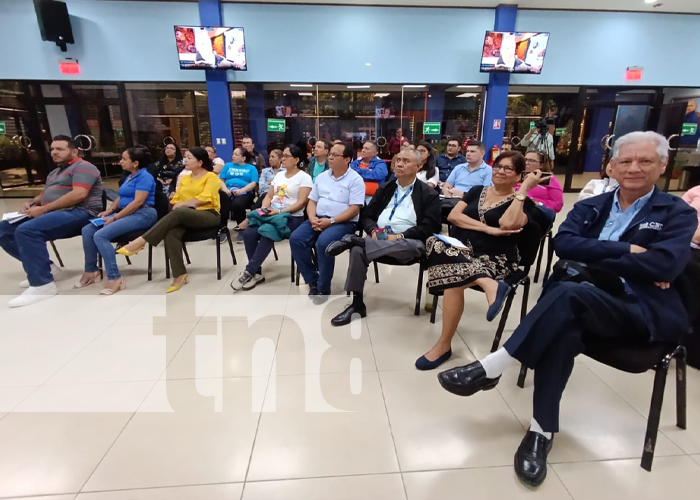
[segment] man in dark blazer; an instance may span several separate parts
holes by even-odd
[[[696,212],[679,198],[658,190],[654,185],[667,168],[669,145],[666,138],[654,132],[634,132],[619,138],[615,143],[611,163],[612,177],[621,184],[616,191],[599,195],[577,203],[560,228],[554,242],[557,255],[566,262],[557,263],[562,272],[555,272],[547,282],[538,303],[522,321],[502,348],[479,361],[441,373],[438,377],[443,388],[455,394],[466,396],[495,387],[506,367],[516,360],[534,370],[533,416],[530,426],[515,455],[514,465],[517,476],[528,485],[537,486],[545,480],[547,469],[547,456],[552,446],[553,434],[559,430],[559,408],[562,395],[574,365],[574,358],[592,344],[598,349],[614,345],[656,341],[677,342],[688,329],[690,322],[679,291],[681,280],[677,280],[690,261],[690,243],[698,223]]]
[[[383,257],[390,257],[400,263],[408,263],[425,255],[425,242],[427,238],[441,230],[440,202],[437,191],[416,178],[421,159],[420,153],[414,150],[404,149],[395,156],[395,181],[390,181],[379,187],[368,206],[364,210],[361,220],[361,226],[368,236],[363,238],[353,234],[344,236],[341,240],[331,243],[326,249],[326,255],[335,256],[350,248],[350,259],[345,288],[354,295],[352,304],[331,320],[332,325],[337,326],[349,324],[354,316],[366,317],[366,306],[363,301],[363,291],[369,263]]]

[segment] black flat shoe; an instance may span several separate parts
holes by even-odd
[[[311,298],[316,295],[318,294],[318,292],[317,283],[312,283],[310,284],[309,285],[309,289],[308,296]]]
[[[451,349],[444,354],[435,360],[433,361],[428,360],[425,356],[422,356],[415,361],[415,366],[418,370],[425,371],[431,370],[437,368],[445,362],[451,357],[452,353]]]
[[[439,382],[444,389],[454,394],[462,396],[469,396],[483,390],[489,390],[495,388],[500,379],[500,376],[493,379],[487,378],[482,365],[478,360],[467,365],[451,369],[438,374],[438,378]]]
[[[340,240],[332,242],[326,247],[325,255],[329,257],[334,257],[355,246],[365,247],[365,239],[354,234],[345,234]]]
[[[315,305],[320,305],[326,303],[330,295],[330,292],[328,293],[321,292],[320,290],[317,290],[316,294],[310,297]]]
[[[552,447],[553,439],[548,439],[541,434],[528,430],[516,452],[514,458],[514,467],[516,474],[521,481],[531,486],[538,486],[542,484],[546,477],[547,471],[547,457]]]
[[[332,326],[342,326],[350,324],[352,320],[354,315],[359,315],[360,318],[363,318],[367,316],[366,307],[357,307],[353,305],[349,305],[346,309],[334,317],[331,321]]]
[[[487,314],[487,321],[491,322],[496,318],[503,308],[506,299],[511,288],[509,285],[502,281],[499,281],[498,284],[497,295],[495,300],[488,309]]]

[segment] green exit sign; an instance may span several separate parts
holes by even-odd
[[[689,135],[691,136],[696,134],[697,132],[698,124],[692,123],[684,123],[682,127],[682,135],[685,136]]]
[[[285,121],[284,119],[277,119],[267,118],[267,132],[285,132],[286,128]]]
[[[556,128],[555,131],[555,135],[559,137],[564,136],[567,134],[567,128]]]
[[[6,125],[4,121],[0,121],[0,135],[5,135],[6,133]]]
[[[423,134],[426,135],[439,135],[441,131],[441,123],[439,122],[425,122],[423,125]]]

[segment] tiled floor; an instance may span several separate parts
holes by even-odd
[[[252,291],[233,294],[228,285],[246,260],[242,245],[234,245],[240,264],[234,269],[224,250],[224,279],[216,281],[213,243],[189,244],[191,282],[179,292],[166,296],[162,249],[155,250],[153,283],[146,280],[146,254],[137,255],[130,267],[119,257],[128,288],[114,297],[98,297],[99,285],[72,291],[82,269],[82,248],[78,238],[56,242],[67,268],[58,284],[61,295],[31,307],[11,310],[6,305],[24,276],[20,265],[0,252],[0,439],[0,498],[41,498],[47,500],[209,500],[522,499],[695,499],[700,488],[700,372],[690,368],[688,379],[688,430],[675,428],[674,382],[670,376],[652,474],[639,468],[653,375],[627,375],[583,358],[577,363],[562,405],[562,430],[555,440],[547,482],[538,491],[521,485],[512,471],[513,456],[531,416],[532,379],[523,390],[514,386],[518,368],[509,369],[496,390],[468,398],[455,397],[440,389],[434,374],[415,371],[413,361],[433,344],[442,324],[430,325],[427,314],[412,316],[418,269],[380,267],[381,284],[367,284],[368,319],[345,328],[333,329],[328,322],[348,302],[343,294],[323,307],[313,306],[305,295],[307,287],[290,283],[288,244],[277,244],[280,261],[267,260],[266,283]],[[447,367],[464,364],[489,352],[496,325],[485,322],[485,302],[482,294],[467,292],[465,313]],[[348,256],[339,257],[333,291],[341,294]],[[0,199],[0,211],[14,210],[20,201]],[[511,314],[504,337],[517,325],[517,314]],[[529,302],[535,303],[541,285],[535,284]]]

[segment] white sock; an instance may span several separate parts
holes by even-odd
[[[553,439],[552,438],[552,433],[543,431],[543,430],[540,425],[536,420],[534,417],[531,420],[530,426],[530,430],[537,433],[541,434],[549,440]]]
[[[495,378],[501,376],[504,370],[516,360],[502,347],[495,352],[490,354],[480,361],[485,371],[487,378]]]

